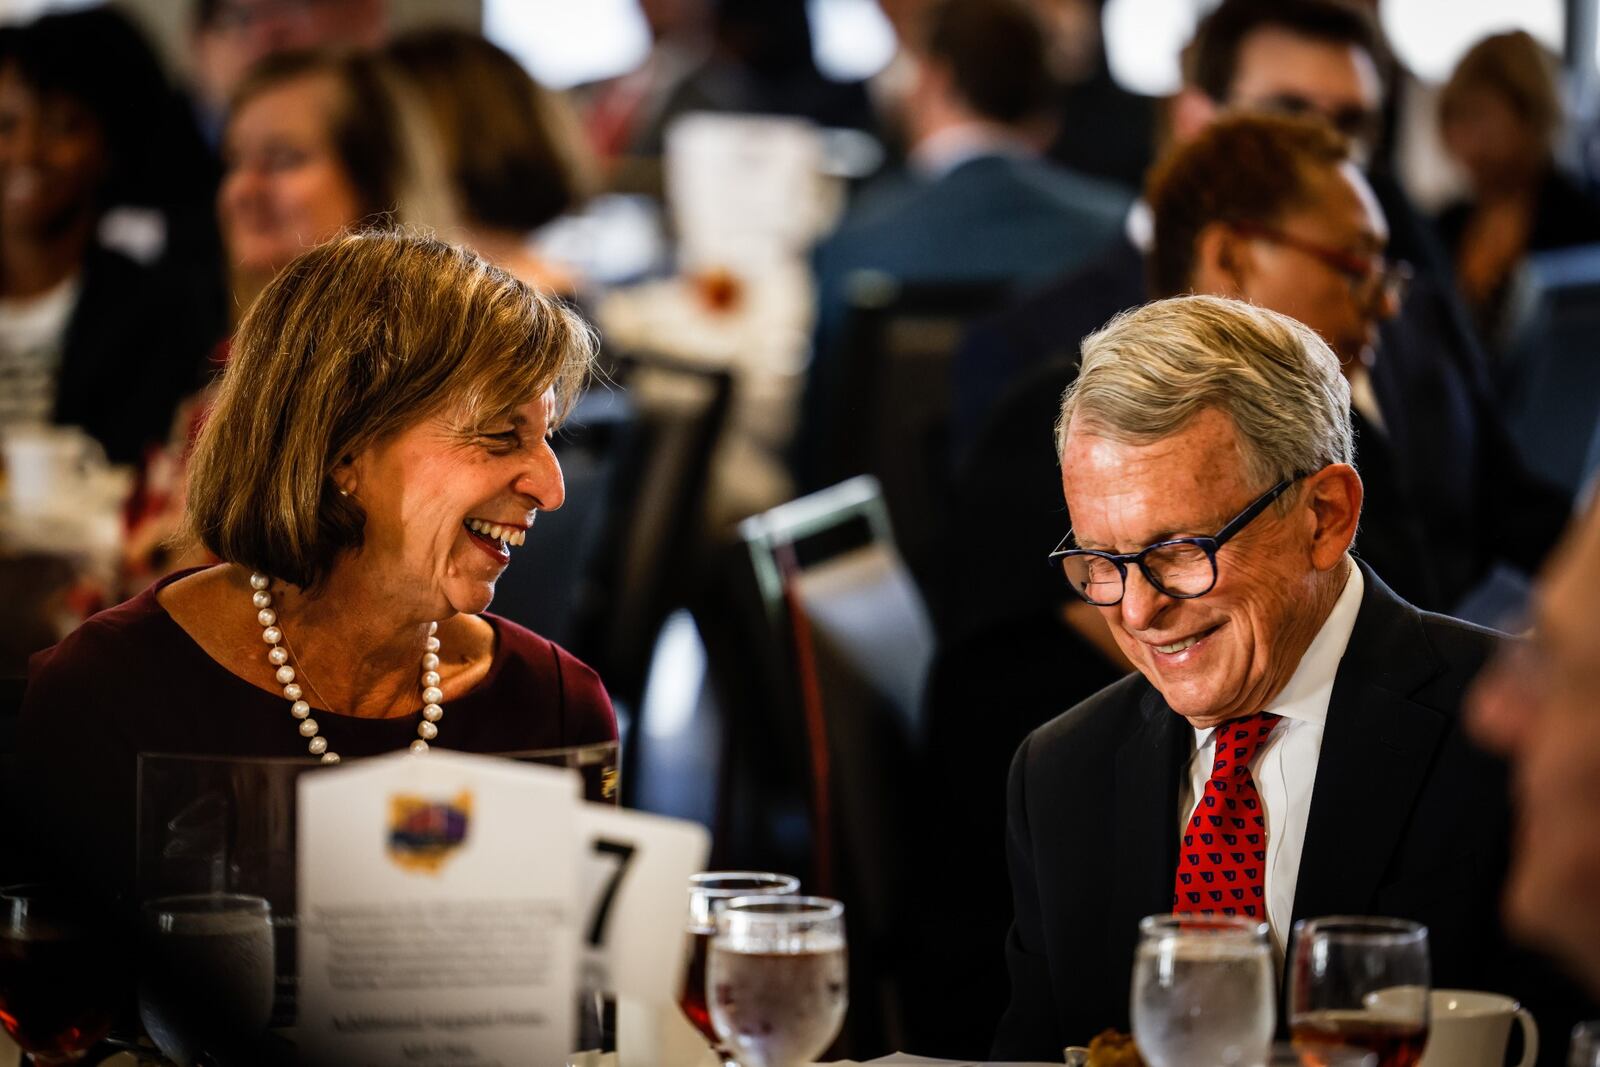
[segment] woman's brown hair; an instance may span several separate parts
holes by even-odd
[[[596,347],[592,331],[576,313],[468,252],[433,239],[385,230],[343,235],[294,259],[262,293],[241,321],[215,403],[192,457],[188,495],[188,529],[217,557],[310,588],[318,586],[343,552],[361,546],[365,514],[355,500],[339,495],[329,475],[341,460],[440,411],[448,411],[467,430],[481,426],[553,390],[557,424],[571,408],[589,371]]]
[[[1514,31],[1486,37],[1473,46],[1459,62],[1441,92],[1439,100],[1440,117],[1447,123],[1457,111],[1468,105],[1465,94],[1475,89],[1488,90],[1504,98],[1515,114],[1539,134],[1552,153],[1564,117],[1554,58],[1526,31]]]

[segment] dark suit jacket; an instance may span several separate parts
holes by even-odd
[[[1505,765],[1469,742],[1459,710],[1466,687],[1497,645],[1494,632],[1413,609],[1363,567],[1366,590],[1352,635],[1337,673],[1327,717],[1293,908],[1293,920],[1331,914],[1388,915],[1427,924],[1436,986],[1499,990],[1518,997],[1539,1017],[1555,1062],[1560,1062],[1559,1038],[1575,1010],[1570,993],[1535,961],[1512,950],[1500,932],[1497,907],[1507,864],[1511,822]],[[1057,1058],[1065,1044],[1083,1044],[1105,1026],[1128,1030],[1132,962],[1140,917],[1170,910],[1178,840],[1177,802],[1183,765],[1193,752],[1190,727],[1139,674],[1113,685],[1033,732],[1014,758],[1009,784],[1007,844],[1016,916],[1005,946],[1013,993],[995,1042],[994,1059]]]

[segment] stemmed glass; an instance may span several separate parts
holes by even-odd
[[[0,1027],[40,1067],[76,1063],[109,1032],[120,986],[117,953],[108,932],[92,920],[94,910],[79,897],[61,887],[31,883],[0,889]]]
[[[766,895],[735,898],[727,902],[718,915],[707,966],[707,993],[713,1026],[739,1067],[796,1067],[813,1062],[831,1044],[841,1028],[849,999],[843,903],[826,898]]]
[[[727,901],[740,896],[759,895],[789,896],[800,892],[799,879],[789,875],[767,872],[733,871],[698,872],[689,879],[687,933],[690,940],[689,963],[680,999],[680,1006],[686,1017],[727,1062],[727,1054],[721,1047],[711,1021],[706,999],[706,969],[709,945],[716,930],[716,916]]]
[[[1188,1067],[1199,1063],[1210,1067],[1256,1067],[1268,1057],[1275,1021],[1274,973],[1265,923],[1246,918],[1199,915],[1152,915],[1141,921],[1132,987],[1131,1010],[1134,1037],[1142,1056],[1154,1067]]]
[[[230,1061],[235,1057],[247,1060],[263,1039],[272,1013],[275,976],[273,934],[269,902],[261,897],[229,894],[205,894],[157,898],[144,906],[144,940],[139,991],[140,1021],[160,1049],[181,1067],[189,1067],[203,1056]]]
[[[1413,922],[1386,918],[1330,917],[1296,922],[1291,960],[1289,1027],[1296,1047],[1333,1046],[1361,1048],[1376,1055],[1378,1067],[1414,1067],[1421,1059],[1428,1037],[1430,970],[1427,927]]]

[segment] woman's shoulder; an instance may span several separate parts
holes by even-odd
[[[615,716],[609,696],[597,672],[587,664],[554,642],[517,623],[500,616],[485,614],[498,636],[495,658],[485,688],[529,688],[547,694],[553,691],[558,694],[568,735],[582,734],[581,740],[589,740],[597,727],[610,739],[616,736]]]
[[[101,673],[117,665],[138,660],[182,636],[157,600],[157,586],[151,586],[128,600],[94,614],[55,645],[35,654],[30,661],[30,687],[37,678],[65,671],[86,670],[92,674]]]

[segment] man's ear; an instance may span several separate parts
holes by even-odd
[[[1195,239],[1195,252],[1190,286],[1194,292],[1238,298],[1246,297],[1248,281],[1254,270],[1254,253],[1252,247],[1235,229],[1223,222],[1216,221],[1205,224]]]
[[[1364,491],[1359,475],[1351,465],[1340,463],[1331,465],[1308,477],[1305,492],[1305,500],[1313,519],[1311,550],[1312,563],[1319,571],[1331,570],[1349,549],[1356,536]]]

